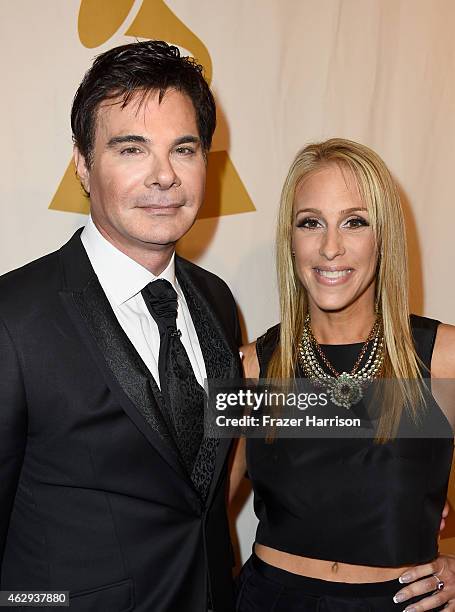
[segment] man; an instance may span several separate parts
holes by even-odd
[[[203,200],[207,156],[215,126],[215,103],[198,65],[162,41],[147,41],[114,48],[99,56],[84,78],[73,101],[72,118],[75,166],[83,187],[90,196],[92,214],[84,230],[79,230],[63,248],[0,278],[0,348],[2,363],[0,386],[0,536],[1,586],[3,590],[70,591],[70,610],[179,612],[232,611],[231,552],[225,509],[226,462],[230,441],[203,438],[202,421],[204,378],[234,378],[239,376],[239,328],[235,305],[229,289],[219,278],[175,255],[175,244],[191,228]]]

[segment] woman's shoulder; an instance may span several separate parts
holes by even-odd
[[[410,314],[410,322],[411,328],[413,332],[420,331],[435,332],[440,324],[440,321],[435,319],[415,314]]]
[[[269,328],[264,334],[263,334],[257,338],[256,342],[258,346],[262,348],[265,347],[271,347],[273,350],[278,343],[280,335],[280,325],[279,323]]]
[[[265,353],[268,357],[272,353],[278,342],[279,338],[280,325],[278,324],[269,329],[254,341],[241,347],[239,351],[243,354],[242,360],[244,371],[245,378],[258,378]]]
[[[410,314],[410,322],[413,336],[419,355],[430,369],[432,378],[455,378],[455,326],[442,323],[438,320],[431,318],[414,314]]]
[[[455,326],[442,323],[438,325],[436,336],[431,365],[431,373],[434,378],[455,378]]]

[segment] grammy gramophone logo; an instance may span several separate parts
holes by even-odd
[[[95,49],[109,40],[115,34],[125,28],[124,35],[136,39],[161,39],[185,49],[204,66],[206,79],[211,82],[213,71],[212,61],[209,52],[204,44],[169,8],[163,0],[118,0],[81,0],[78,18],[78,30],[80,42],[87,48]],[[199,219],[254,211],[255,208],[238,173],[227,151],[227,125],[222,112],[214,141],[219,144],[209,155],[205,202],[199,214]],[[89,214],[89,203],[82,190],[75,173],[73,161],[71,159],[49,207],[50,209],[69,212]]]

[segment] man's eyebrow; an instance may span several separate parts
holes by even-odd
[[[150,144],[151,140],[141,135],[129,134],[130,135],[118,136],[112,137],[107,143],[107,147],[113,147],[119,144],[131,143],[135,143]],[[200,138],[196,136],[192,135],[185,135],[180,137],[173,141],[173,145],[177,146],[188,143],[200,144]]]
[[[173,144],[176,146],[183,144],[189,143],[200,144],[200,138],[196,136],[192,135],[185,135],[176,139]]]
[[[145,144],[150,143],[150,140],[144,137],[139,135],[129,134],[130,135],[118,136],[112,137],[107,143],[107,147],[113,147],[119,144],[130,143],[140,143]]]

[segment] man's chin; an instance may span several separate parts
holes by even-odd
[[[145,236],[138,239],[138,244],[149,250],[156,250],[174,248],[179,238],[174,238],[171,236],[168,237],[164,236]]]
[[[181,225],[176,225],[170,222],[162,222],[158,221],[155,223],[142,224],[140,227],[136,226],[130,235],[136,241],[140,243],[160,246],[168,246],[176,243],[187,231],[187,227],[181,227]]]

